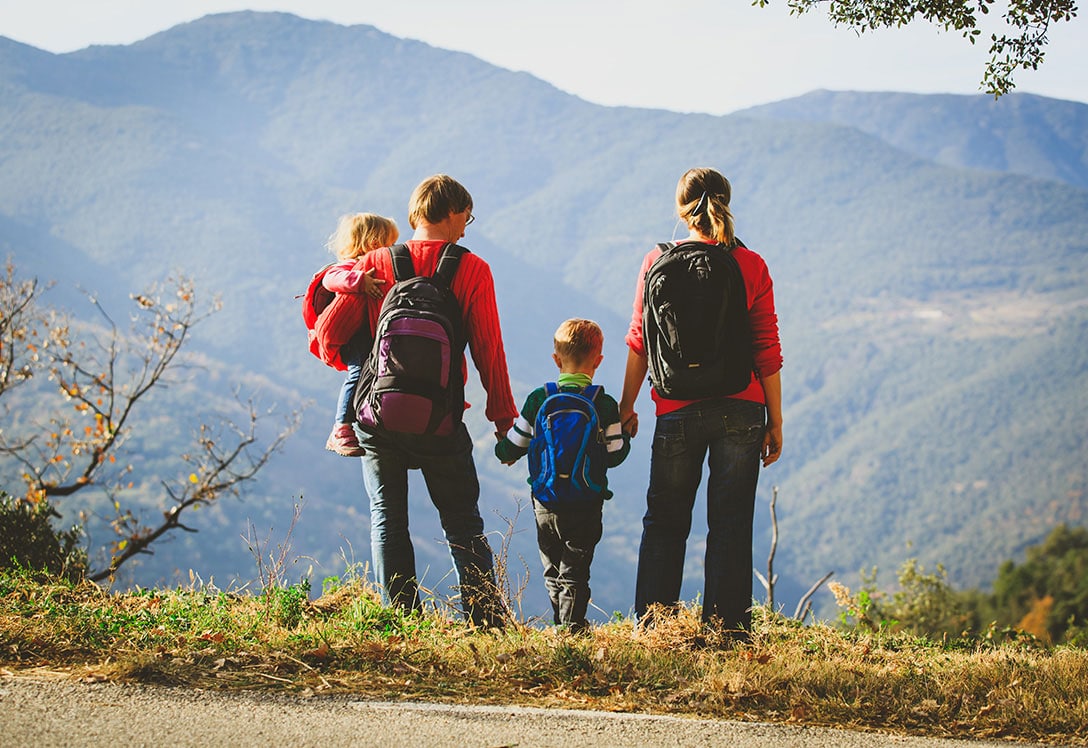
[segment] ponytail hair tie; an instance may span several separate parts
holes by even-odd
[[[693,210],[690,215],[694,217],[699,214],[701,209],[702,209],[707,198],[707,192],[704,190],[697,204]]]

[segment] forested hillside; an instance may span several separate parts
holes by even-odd
[[[1088,188],[1084,159],[1088,106],[1033,97],[865,97],[824,93],[724,117],[593,106],[534,78],[372,29],[249,12],[206,17],[133,44],[54,55],[0,38],[0,253],[13,256],[20,273],[58,280],[52,298],[90,317],[77,286],[115,304],[175,267],[196,276],[201,293],[222,295],[225,309],[202,326],[193,342],[204,378],[172,391],[128,450],[170,454],[171,413],[212,408],[243,377],[284,409],[310,399],[303,427],[244,502],[222,503],[199,520],[200,533],[177,538],[133,570],[130,580],[146,585],[196,571],[221,583],[256,575],[242,540],[247,520],[282,537],[298,496],[306,502],[292,542],[317,579],[369,555],[367,509],[357,463],[322,450],[340,377],[309,355],[295,297],[327,256],[321,246],[342,213],[364,209],[391,215],[407,234],[406,205],[412,186],[431,173],[450,172],[472,191],[477,219],[463,241],[493,266],[516,398],[552,375],[550,335],[561,319],[576,315],[598,318],[607,336],[600,382],[618,393],[625,353],[622,342],[640,257],[675,231],[672,198],[677,178],[692,165],[714,165],[732,179],[738,234],[767,260],[775,280],[785,357],[785,453],[762,478],[757,511],[757,561],[767,554],[770,486],[780,485],[779,600],[788,601],[831,568],[847,583],[874,564],[890,572],[907,556],[946,564],[954,584],[989,584],[1001,562],[1044,538],[1056,523],[1085,525],[1088,403]],[[606,509],[606,533],[593,568],[595,603],[606,612],[630,608],[648,460],[652,405],[644,395],[641,433],[628,460],[609,477],[618,494]],[[477,440],[487,526],[500,532],[527,495],[524,464],[507,470],[494,460],[477,382],[471,382],[469,420]],[[412,524],[425,582],[439,583],[450,565],[421,483],[414,491]],[[526,613],[544,613],[531,522],[527,513],[516,520],[510,558],[514,572],[531,571]],[[703,533],[697,521],[689,548],[688,598],[699,593]],[[17,466],[0,461],[1,484],[18,488]]]

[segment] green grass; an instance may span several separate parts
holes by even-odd
[[[354,577],[326,586],[323,596],[309,601],[301,585],[249,593],[199,587],[114,594],[88,583],[78,585],[44,579],[25,572],[0,571],[0,665],[12,672],[63,671],[75,678],[219,689],[267,689],[460,703],[515,704],[821,725],[945,737],[1005,738],[1087,745],[1082,725],[1088,724],[1088,651],[1070,647],[1045,647],[1027,637],[943,641],[877,632],[843,631],[824,624],[805,626],[758,609],[751,643],[729,647],[701,628],[697,608],[687,607],[649,631],[636,631],[632,621],[618,618],[582,636],[516,623],[503,630],[478,631],[451,617],[444,603],[421,615],[383,607],[373,589]]]

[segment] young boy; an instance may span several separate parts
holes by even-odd
[[[556,384],[558,391],[591,394],[600,430],[590,447],[598,452],[592,457],[600,461],[597,490],[584,499],[563,503],[549,496],[547,505],[535,489],[533,501],[540,555],[544,568],[544,579],[553,609],[553,621],[576,634],[587,629],[586,613],[590,597],[589,576],[594,550],[602,535],[602,502],[612,497],[603,468],[619,465],[630,451],[629,436],[621,431],[618,406],[614,399],[592,384],[593,376],[602,359],[603,332],[595,322],[582,319],[569,319],[561,324],[555,333],[553,359],[561,371]],[[511,465],[528,452],[536,432],[538,413],[549,395],[549,384],[533,391],[528,397],[514,426],[496,446],[495,454],[504,464]],[[530,485],[537,484],[544,467],[530,456]]]

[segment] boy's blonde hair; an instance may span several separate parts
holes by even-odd
[[[576,364],[581,364],[600,354],[603,348],[603,332],[598,324],[590,320],[578,318],[574,318],[563,321],[554,334],[554,347],[555,353],[560,359]]]
[[[358,213],[341,216],[336,230],[327,241],[327,248],[341,260],[348,260],[356,258],[376,248],[393,245],[399,237],[399,230],[394,220],[371,213]]]

